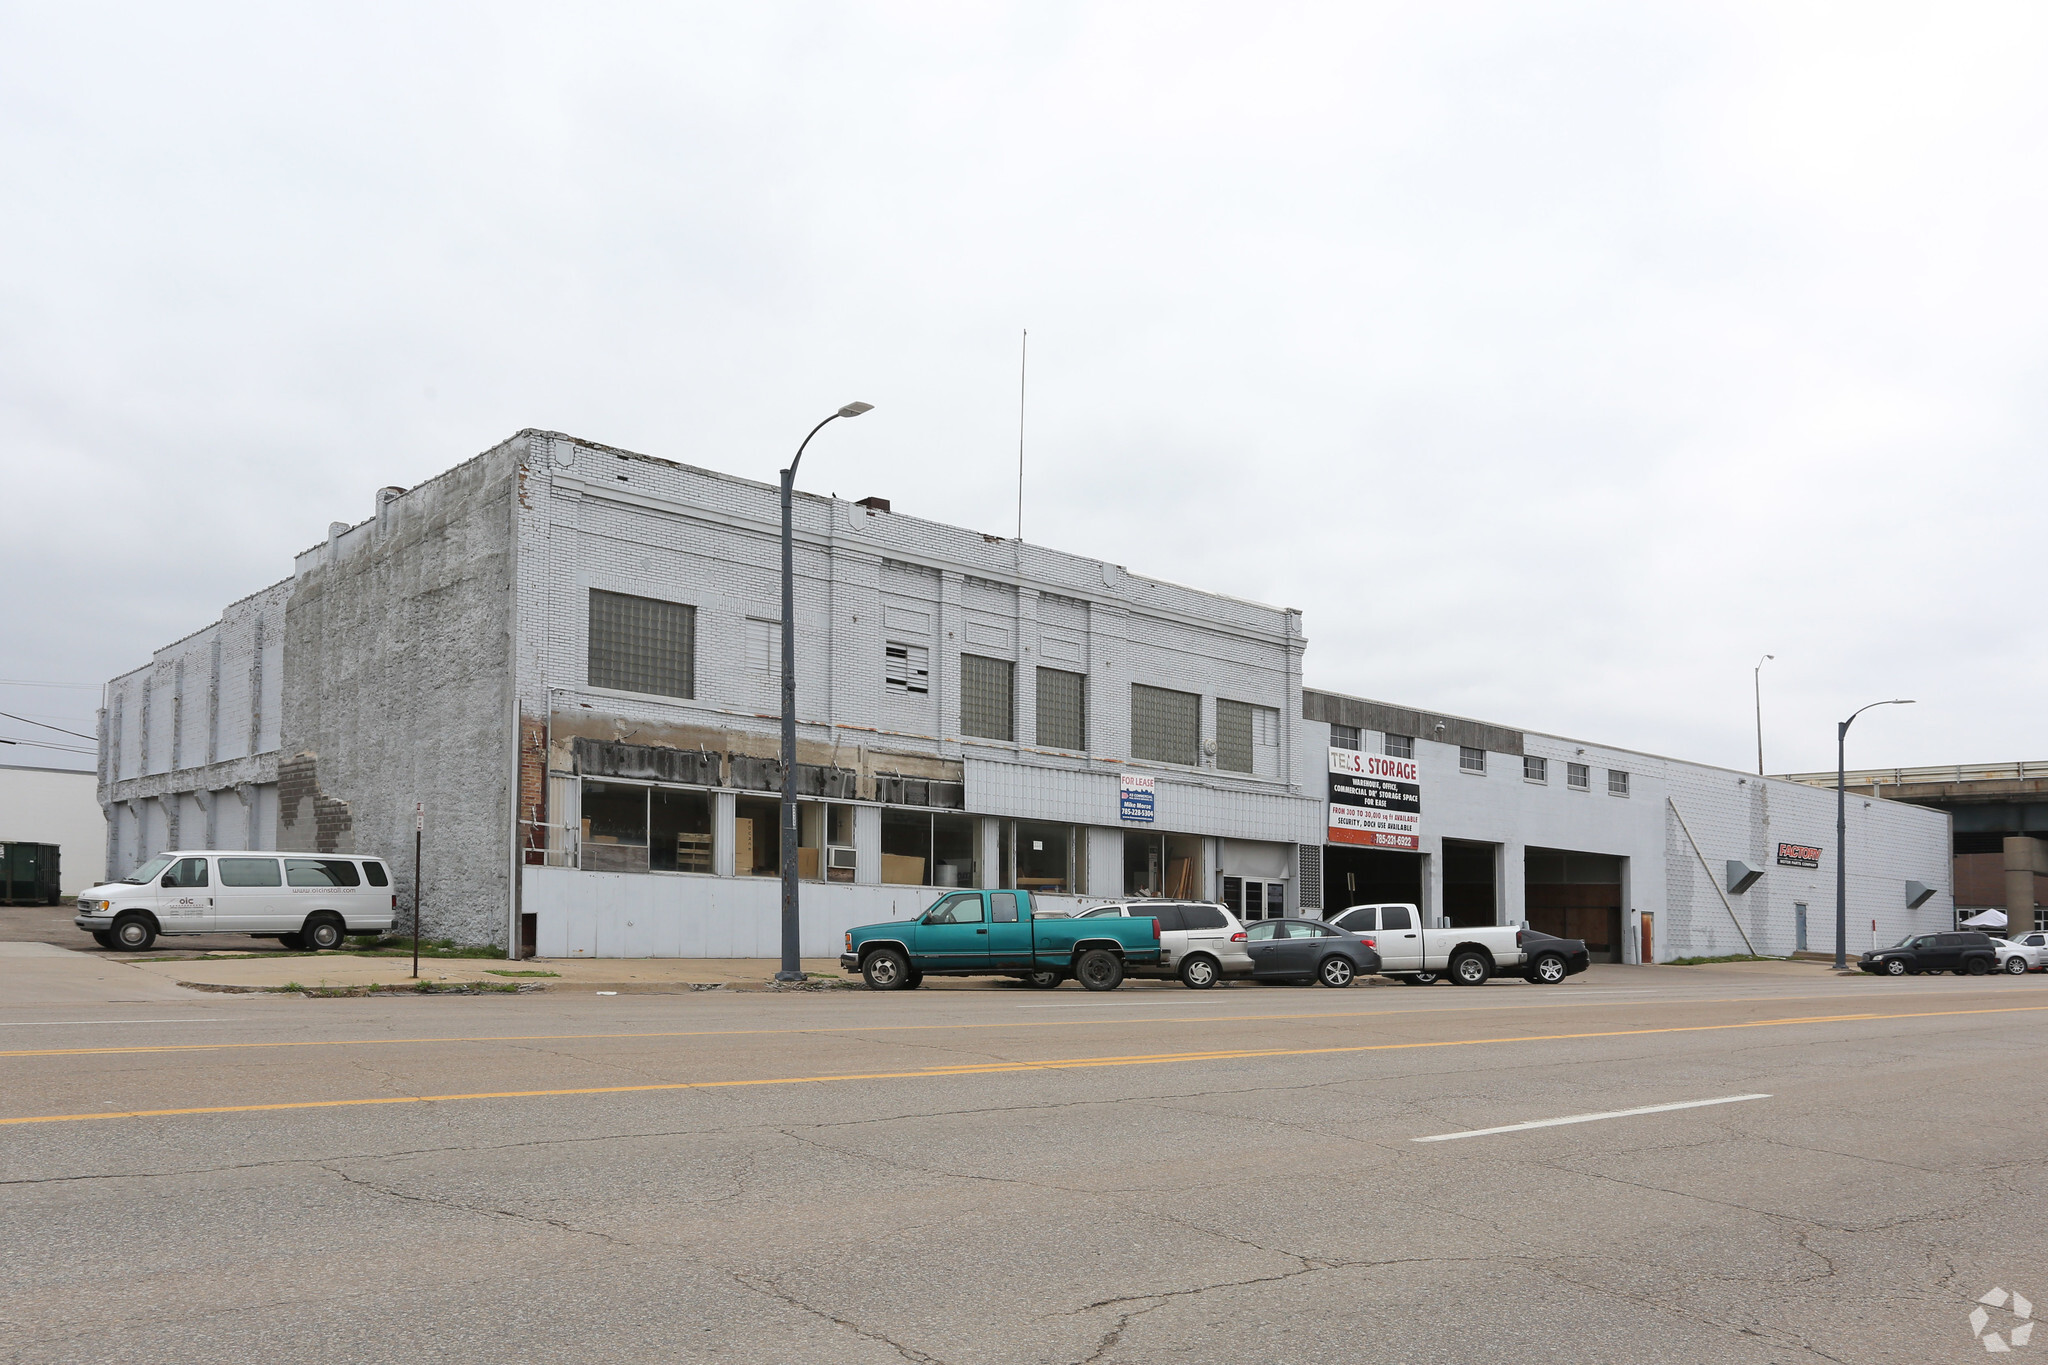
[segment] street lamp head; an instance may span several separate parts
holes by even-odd
[[[843,418],[849,418],[856,417],[873,409],[873,405],[865,402],[856,401],[848,404],[839,409],[837,415]]]

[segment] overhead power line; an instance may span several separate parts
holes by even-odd
[[[97,743],[98,736],[74,731],[10,713],[0,712],[0,716],[17,721]]]

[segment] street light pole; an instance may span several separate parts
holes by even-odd
[[[833,419],[855,417],[872,409],[871,403],[851,402],[816,425],[800,445],[791,465],[780,472],[782,636],[781,741],[782,787],[780,858],[782,890],[781,967],[774,979],[785,982],[801,982],[798,871],[798,809],[796,799],[796,716],[793,538],[793,485],[799,463],[811,439]]]
[[[1766,653],[1758,662],[1753,672],[1753,685],[1755,693],[1758,766],[1759,777],[1764,775],[1763,739],[1761,727],[1760,674],[1762,661],[1774,660],[1775,655]]]
[[[1872,703],[1860,708],[1847,719],[1838,723],[1838,774],[1836,924],[1837,947],[1834,967],[1838,971],[1846,971],[1846,815],[1845,752],[1846,735],[1855,718],[1867,710],[1877,706],[1915,704],[1912,699],[1895,699]]]

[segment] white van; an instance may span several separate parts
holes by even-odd
[[[240,933],[278,938],[289,948],[331,949],[340,946],[347,935],[386,931],[393,925],[398,902],[386,864],[374,857],[268,851],[174,851],[151,858],[126,878],[89,888],[78,897],[75,925],[90,932],[103,948],[148,951],[159,935]]]

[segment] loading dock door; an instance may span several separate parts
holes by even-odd
[[[1525,851],[1525,917],[1532,929],[1559,937],[1584,939],[1592,961],[1623,961],[1622,863],[1621,857],[1562,850],[1530,848]]]
[[[1324,876],[1323,915],[1332,916],[1346,907],[1359,904],[1401,903],[1422,904],[1422,853],[1363,848],[1338,844],[1324,845]]]

